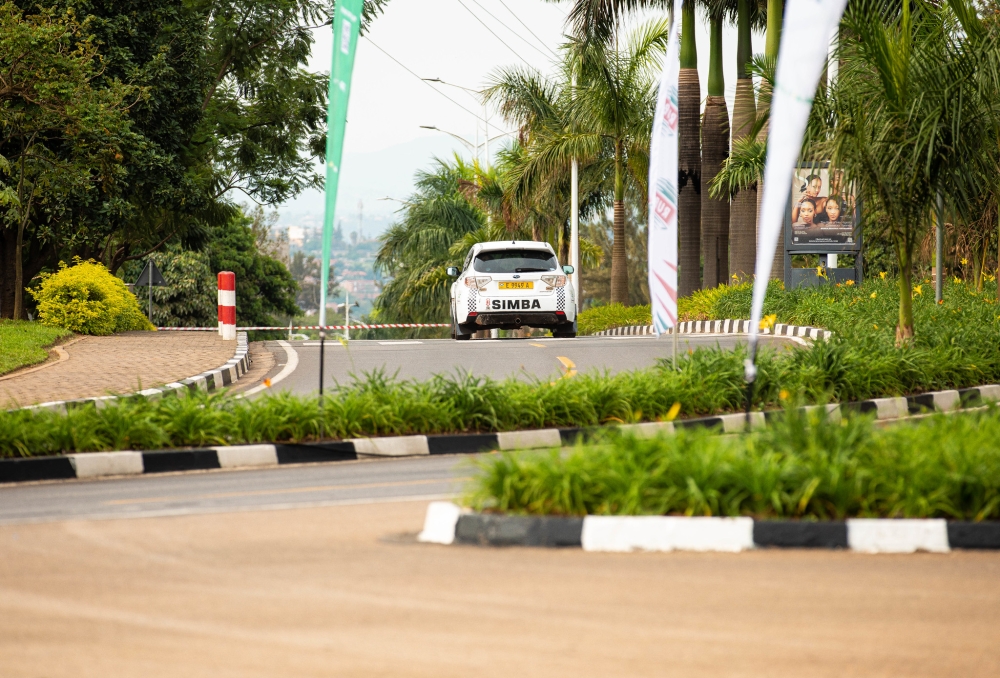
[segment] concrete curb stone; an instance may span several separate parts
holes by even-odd
[[[943,553],[955,548],[972,549],[1000,549],[1000,521],[976,523],[938,519],[850,519],[843,521],[758,520],[748,517],[731,518],[668,516],[586,516],[582,517],[510,515],[473,513],[450,502],[432,502],[428,508],[423,529],[417,541],[446,545],[576,547],[591,551],[706,551],[739,552],[759,548],[810,548],[847,549],[862,553]]]
[[[678,324],[678,334],[749,334],[751,324],[749,320],[726,319],[710,321],[686,321]],[[805,339],[823,339],[827,340],[833,337],[833,332],[820,328],[805,326],[800,326],[778,323],[773,326],[759,331],[760,335],[795,337]],[[655,335],[653,325],[643,325],[641,326],[624,326],[601,331],[589,336],[640,336]]]

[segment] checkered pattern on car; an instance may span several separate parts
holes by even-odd
[[[468,300],[468,312],[471,313],[477,310],[477,288],[472,288],[469,295]]]
[[[565,287],[560,287],[556,289],[557,305],[557,310],[565,310],[565,299],[566,295],[565,291]]]

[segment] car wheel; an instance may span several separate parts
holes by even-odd
[[[578,335],[576,331],[571,330],[563,332],[557,331],[553,331],[553,338],[574,338]]]

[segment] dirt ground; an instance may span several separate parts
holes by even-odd
[[[0,672],[5,678],[159,676],[230,678],[338,676],[450,677],[489,676],[798,676],[1000,676],[1000,553],[961,552],[943,555],[871,556],[826,551],[762,551],[740,554],[590,554],[575,550],[422,546],[398,535],[420,529],[426,501],[163,518],[0,526]]]

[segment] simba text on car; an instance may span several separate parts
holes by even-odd
[[[469,339],[475,331],[495,328],[516,329],[526,326],[550,329],[555,337],[576,337],[576,299],[567,275],[574,273],[572,265],[560,267],[554,250],[548,243],[531,241],[501,241],[475,244],[470,250],[461,269],[450,267],[447,274],[458,279],[451,285],[451,308],[454,338],[461,340]]]

